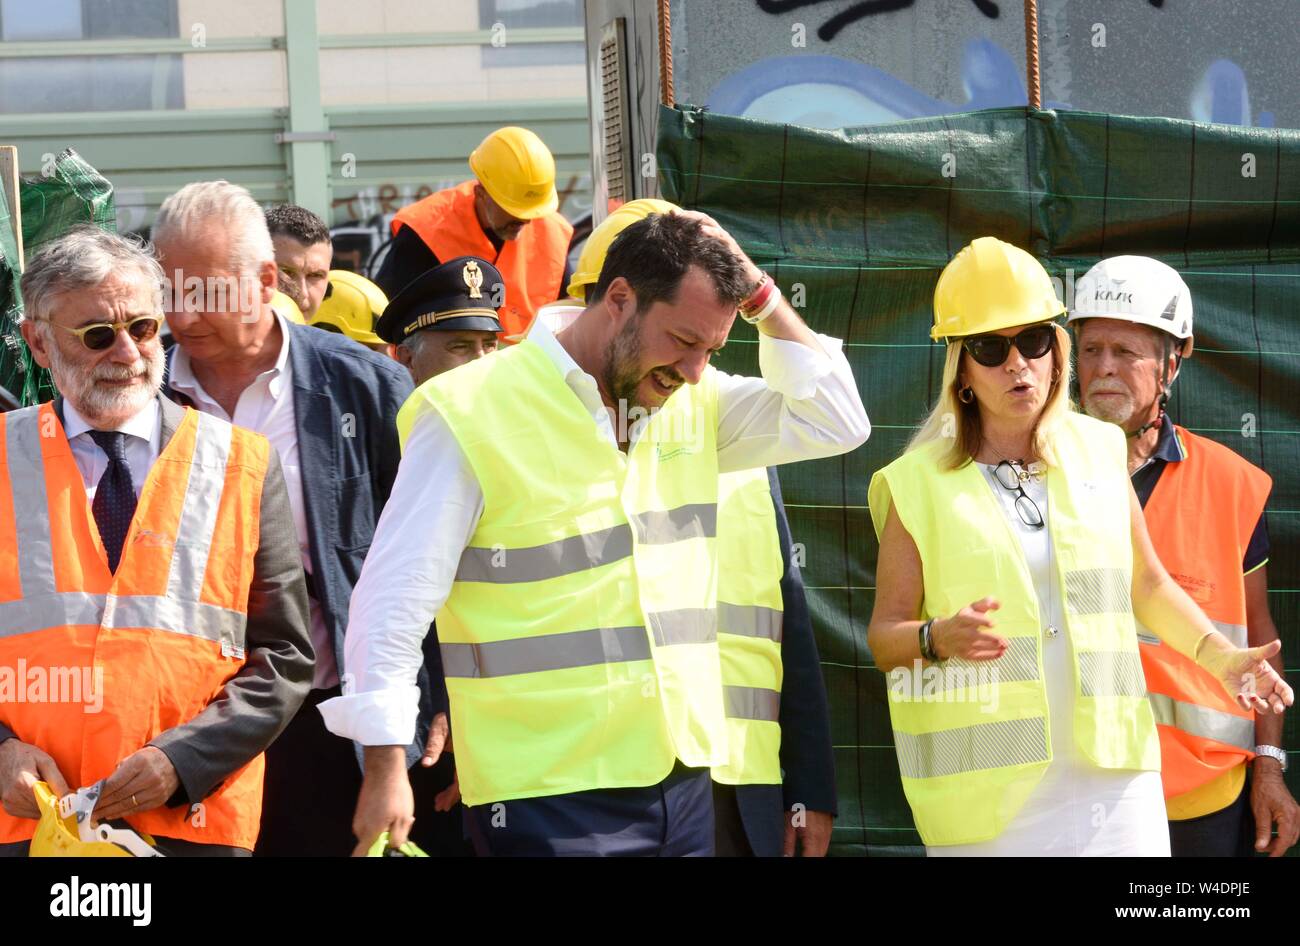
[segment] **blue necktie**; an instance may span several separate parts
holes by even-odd
[[[109,570],[116,572],[122,550],[137,504],[129,467],[126,461],[126,436],[123,432],[91,430],[90,436],[109,458],[109,463],[98,484],[91,508],[108,556]]]

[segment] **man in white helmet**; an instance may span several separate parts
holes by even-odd
[[[1135,492],[1144,509],[1153,546],[1173,579],[1197,602],[1220,630],[1240,646],[1264,644],[1278,637],[1267,603],[1268,540],[1263,514],[1272,483],[1268,475],[1225,446],[1175,425],[1165,412],[1174,380],[1193,347],[1192,301],[1187,286],[1173,268],[1147,257],[1121,256],[1100,261],[1078,283],[1068,321],[1076,333],[1079,383],[1083,407],[1091,416],[1120,425],[1128,434],[1129,468]],[[1164,645],[1138,623],[1143,665],[1161,740],[1163,778],[1170,825],[1171,851],[1176,856],[1247,856],[1253,850],[1281,857],[1300,834],[1300,809],[1282,781],[1287,759],[1281,748],[1283,716],[1241,711],[1202,669]],[[1269,843],[1274,823],[1278,836]],[[1250,767],[1250,791],[1244,789]]]

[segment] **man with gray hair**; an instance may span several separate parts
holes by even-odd
[[[42,250],[22,276],[23,336],[38,364],[51,370],[59,398],[0,416],[0,535],[6,536],[0,567],[0,675],[33,690],[0,698],[0,855],[25,855],[41,814],[33,788],[42,780],[61,798],[72,788],[91,789],[96,821],[124,818],[136,831],[152,835],[163,854],[250,854],[258,834],[264,751],[298,710],[308,689],[312,666],[305,584],[279,459],[265,438],[161,398],[165,357],[160,343],[162,271],[146,246],[92,227],[76,229]],[[32,681],[59,679],[80,685],[37,691]]]
[[[168,394],[204,412],[266,435],[282,460],[302,561],[306,569],[316,667],[311,691],[300,712],[267,754],[267,777],[259,855],[346,856],[352,849],[351,821],[361,782],[358,750],[328,732],[315,706],[340,694],[346,677],[341,662],[349,599],[396,474],[400,454],[395,416],[414,386],[401,365],[345,337],[290,322],[269,305],[277,280],[276,259],[264,212],[245,189],[222,180],[189,184],[162,203],[152,233],[172,290],[166,299],[168,323],[177,342],[169,360]],[[433,703],[424,673],[424,731],[408,749],[408,765],[422,756]]]

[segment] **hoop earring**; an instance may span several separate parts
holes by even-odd
[[[968,386],[961,389],[958,393],[957,397],[960,402],[968,405],[974,402],[975,398],[972,388]]]

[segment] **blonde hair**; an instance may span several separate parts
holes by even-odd
[[[961,339],[949,339],[940,393],[937,402],[904,451],[910,452],[937,441],[948,441],[947,449],[941,451],[939,461],[943,469],[956,470],[969,463],[980,450],[983,444],[979,402],[975,400],[968,404],[959,400],[961,359],[965,353]],[[1053,432],[1073,407],[1069,397],[1071,382],[1071,341],[1068,331],[1056,323],[1052,350],[1055,374],[1045,404],[1037,419],[1032,437],[1034,452],[1049,465],[1058,465],[1052,446]]]

